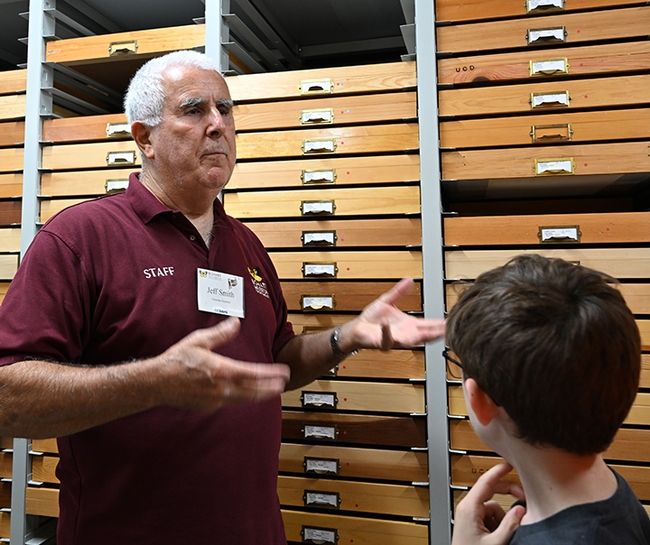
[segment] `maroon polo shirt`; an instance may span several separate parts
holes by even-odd
[[[219,201],[215,202],[214,239],[208,251],[195,227],[181,214],[163,206],[132,174],[127,191],[70,207],[49,221],[35,237],[0,308],[0,365],[35,358],[94,365],[109,364],[158,355],[193,330],[218,323],[225,317],[197,310],[197,267],[244,277],[245,314],[238,337],[215,351],[245,361],[272,362],[283,345],[293,336],[279,282],[270,258],[253,232],[225,214]],[[58,545],[115,545],[177,543],[235,545],[286,544],[276,491],[278,454],[281,430],[280,397],[267,402],[226,408],[211,414],[161,407],[59,439],[60,461],[56,472],[61,482]]]

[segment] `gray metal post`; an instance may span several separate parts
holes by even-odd
[[[444,314],[444,301],[441,204],[441,185],[439,147],[436,50],[435,39],[435,8],[432,0],[415,0],[416,57],[418,85],[418,114],[420,137],[421,189],[424,277],[424,310],[426,318],[442,318]],[[449,435],[447,419],[446,367],[442,353],[443,340],[427,344],[425,349],[427,381],[428,449],[430,496],[430,544],[435,545],[448,545],[451,540],[451,499],[449,483]]]
[[[227,72],[230,66],[229,61],[228,51],[222,44],[229,41],[229,33],[228,28],[223,21],[221,14],[230,12],[230,0],[205,0],[205,14],[206,38],[205,53],[217,62],[222,73]]]

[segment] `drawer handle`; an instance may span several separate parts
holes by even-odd
[[[307,140],[303,141],[302,146],[302,150],[303,154],[320,153],[332,153],[336,151],[337,145],[335,139],[318,139],[316,140]]]
[[[329,124],[333,123],[334,119],[334,114],[333,109],[327,108],[323,109],[303,110],[301,111],[300,120],[301,125],[318,124]]]
[[[541,159],[535,160],[534,171],[536,176],[570,175],[575,174],[575,163],[573,158],[555,158],[553,159]]]
[[[138,49],[138,44],[137,40],[131,40],[127,41],[110,42],[108,49],[110,56],[114,56],[136,54]]]
[[[126,152],[108,152],[106,159],[107,166],[118,165],[136,165],[136,151],[128,151]]]
[[[299,89],[301,95],[324,94],[331,94],[334,87],[333,82],[331,78],[323,78],[325,79],[313,80],[305,80],[301,81]]]
[[[334,310],[336,306],[335,297],[334,295],[323,296],[321,295],[301,295],[300,299],[301,303],[301,307],[303,311],[314,310],[312,311]]]
[[[303,496],[304,507],[314,506],[319,507],[339,509],[341,503],[340,494],[336,493],[313,491],[305,490]]]
[[[562,243],[566,242],[570,243],[575,242],[580,242],[581,233],[579,225],[573,226],[559,226],[547,227],[541,226],[539,227],[538,236],[540,243]]]
[[[331,393],[311,392],[303,391],[300,397],[301,403],[303,408],[309,407],[316,408],[336,408],[338,401],[335,393]]]
[[[572,141],[573,130],[570,124],[553,124],[549,125],[532,125],[530,134],[533,143],[552,140],[567,141]]]
[[[563,92],[555,93],[532,93],[529,101],[531,105],[531,109],[550,107],[556,107],[560,106],[565,107],[570,107],[570,96],[568,90]]]
[[[340,471],[340,461],[337,459],[327,459],[304,457],[303,460],[303,468],[306,473],[325,474],[329,474],[338,475]]]
[[[526,0],[526,13],[530,13],[536,11],[546,11],[565,10],[565,0]]]
[[[303,525],[301,531],[302,543],[307,543],[317,545],[322,545],[331,544],[335,545],[338,543],[339,537],[337,529],[310,527]]]
[[[108,138],[114,137],[127,136],[131,136],[130,124],[123,122],[121,123],[108,123],[106,127],[106,134]]]
[[[308,278],[319,277],[336,278],[338,271],[337,262],[329,263],[315,263],[303,262],[302,269],[303,277]]]
[[[301,201],[300,210],[303,215],[316,215],[320,214],[325,215],[333,215],[336,209],[335,200],[319,201],[310,201]]]
[[[526,36],[528,45],[531,45],[539,43],[565,43],[567,34],[566,27],[561,27],[538,29],[528,29]]]
[[[537,61],[531,60],[529,66],[529,73],[531,77],[540,76],[547,76],[561,74],[569,74],[569,66],[568,59],[564,58],[562,59],[556,59]]]
[[[301,173],[301,180],[304,185],[314,184],[335,183],[337,178],[336,169],[331,169],[329,170],[303,170]]]
[[[105,191],[107,194],[111,193],[115,193],[123,191],[127,189],[129,183],[128,179],[115,179],[113,180],[106,180],[105,185]]]
[[[336,440],[338,435],[338,431],[336,427],[332,426],[324,426],[308,425],[304,425],[302,430],[304,439],[315,439]]]
[[[302,244],[304,247],[313,246],[323,246],[332,247],[336,246],[337,236],[335,231],[303,231],[301,237]]]

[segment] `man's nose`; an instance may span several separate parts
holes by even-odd
[[[221,113],[217,108],[211,108],[208,118],[207,133],[211,136],[220,136],[223,132],[225,130],[226,124],[224,117]]]

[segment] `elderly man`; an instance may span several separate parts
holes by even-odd
[[[397,310],[394,304],[410,287],[410,280],[402,281],[339,329],[295,337],[287,320],[287,310],[272,262],[257,238],[239,222],[226,215],[217,197],[231,176],[236,159],[232,103],[226,83],[210,59],[195,52],[178,52],[150,61],[134,76],[124,101],[132,132],[144,160],[141,174],[132,174],[127,191],[71,207],[49,221],[35,238],[0,308],[0,435],[23,437],[59,437],[60,462],[56,472],[61,482],[58,545],[149,544],[173,543],[249,545],[286,543],[276,490],[281,424],[280,392],[307,384],[359,347],[384,348],[419,344],[443,335],[443,321],[416,319]]]

